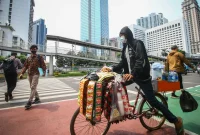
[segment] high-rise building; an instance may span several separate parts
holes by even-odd
[[[39,46],[39,50],[42,51],[44,51],[45,46],[46,42],[46,38],[47,30],[45,23],[45,20],[44,19],[40,19],[33,22],[32,40],[32,44],[37,44]]]
[[[12,26],[13,30],[14,28],[13,34],[19,37],[24,40],[26,44],[31,43],[32,26],[33,18],[33,12],[34,12],[33,8],[35,5],[34,0],[0,0],[0,25],[7,25]]]
[[[164,24],[168,22],[169,21],[165,18],[164,18],[162,13],[157,14],[155,13],[150,13],[152,14],[148,14],[150,15],[146,17],[142,17],[138,19],[137,20],[137,25],[138,25],[147,29],[159,26]]]
[[[186,21],[182,18],[165,24],[163,25],[152,28],[145,31],[146,45],[147,51],[148,49],[148,54],[156,56],[161,56],[161,53],[162,49],[166,49],[170,51],[171,50],[171,46],[176,45],[182,50],[185,51],[187,56],[190,56],[191,53],[189,35],[188,30],[188,26],[187,21]]]
[[[189,35],[191,47],[191,50],[192,54],[200,53],[200,6],[199,8],[198,4],[196,0],[184,0],[182,4],[182,10],[183,16],[188,23],[189,29]]]
[[[109,37],[109,32],[108,9],[108,0],[81,0],[81,40],[83,41],[92,43],[100,45],[108,45]]]
[[[146,28],[144,28],[140,26],[133,24],[129,26],[128,26],[131,31],[132,31],[133,35],[133,36],[135,39],[139,39],[139,40],[143,41],[144,45],[145,43],[145,34]]]

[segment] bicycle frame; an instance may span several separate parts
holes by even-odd
[[[142,99],[145,99],[145,95],[141,92],[141,89],[136,86],[135,89],[138,91],[135,102],[133,106],[131,104],[131,107],[133,107],[133,112],[132,110],[133,115],[129,115],[128,118],[129,119],[136,119],[143,116],[144,115],[145,115],[146,110],[144,113],[143,111],[141,115],[139,115],[136,110],[136,109],[140,95],[141,95]],[[124,86],[123,86],[125,90],[126,88],[125,84]],[[150,106],[148,102],[147,101],[148,106]],[[129,102],[129,98],[128,96],[128,100]],[[127,93],[126,93],[127,95],[129,94]]]

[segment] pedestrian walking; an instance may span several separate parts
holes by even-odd
[[[121,60],[118,65],[111,67],[113,68],[105,67],[104,67],[100,70],[105,71],[118,71],[122,69],[124,70],[124,75],[123,77],[125,81],[129,81],[136,82],[140,87],[143,91],[145,95],[147,100],[151,106],[156,108],[161,111],[168,121],[175,124],[176,131],[178,135],[183,135],[184,133],[182,118],[174,116],[169,110],[169,109],[158,101],[155,96],[151,81],[150,70],[150,66],[145,47],[143,42],[139,40],[133,38],[133,35],[131,31],[128,27],[124,27],[120,32],[120,37],[122,44],[123,42],[123,47],[122,51]]]
[[[183,90],[182,74],[186,71],[185,70],[184,63],[190,67],[194,69],[194,68],[191,64],[185,57],[181,52],[178,52],[178,46],[175,45],[171,47],[171,52],[168,54],[165,67],[165,71],[173,71],[177,72],[178,76],[178,79],[180,83],[180,89]],[[175,92],[176,91],[172,92],[171,97],[174,98],[178,98],[180,97],[176,95]]]
[[[20,60],[17,57],[16,59],[17,53],[12,53],[10,57],[8,59],[4,60],[2,64],[0,65],[0,69],[3,69],[5,78],[6,79],[7,87],[7,92],[5,94],[5,101],[8,102],[8,101],[13,99],[14,98],[12,94],[12,93],[16,86],[17,82],[17,78],[18,74],[17,73],[18,69],[21,69],[22,68],[22,64]]]
[[[39,95],[37,91],[37,87],[39,79],[40,74],[38,69],[41,68],[42,68],[43,74],[43,76],[45,76],[46,66],[44,62],[44,60],[42,56],[38,55],[37,56],[37,52],[38,48],[37,45],[32,45],[30,48],[31,53],[31,57],[30,55],[26,60],[23,68],[20,75],[20,77],[21,79],[23,75],[26,71],[28,68],[28,78],[30,85],[31,91],[29,99],[26,105],[25,106],[26,110],[27,109],[31,108],[32,103],[39,103],[37,102],[41,102],[40,101]],[[33,101],[33,100],[34,96],[35,98],[34,102]]]

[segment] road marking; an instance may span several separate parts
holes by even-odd
[[[136,101],[134,100],[130,100],[129,103],[134,103]]]
[[[127,90],[127,92],[133,94],[137,95],[138,92],[136,92],[132,90]]]
[[[72,78],[75,80],[79,80],[79,82],[81,78]]]
[[[43,94],[39,93],[39,95],[40,97],[45,96],[45,97],[48,96],[53,95],[64,94],[77,92],[74,90],[71,91],[63,91],[59,92],[45,93],[41,93]],[[23,98],[29,98],[30,97],[30,93],[29,93],[26,95],[18,96],[14,95],[13,93],[13,96],[15,96],[14,99],[15,100]],[[0,101],[4,101],[5,100],[4,97],[0,97]]]
[[[72,88],[66,88],[64,89],[55,89],[41,90],[42,89],[37,90],[37,92],[42,93],[46,93],[47,91],[47,93],[51,92],[55,92],[64,91],[75,90]],[[30,90],[14,90],[13,93],[14,95],[17,94],[29,93],[32,91]],[[0,94],[3,94],[4,96],[5,91],[0,91]]]
[[[185,83],[194,84],[198,84],[200,83],[188,82],[182,82]]]
[[[46,99],[53,99],[61,97],[65,97],[74,96],[78,95],[78,93],[75,93],[71,94],[66,94],[54,96],[56,95],[53,96],[50,96],[42,97],[41,100]],[[1,104],[5,104],[12,103],[10,104],[15,103],[26,102],[29,100],[27,99],[20,99],[22,100],[18,100],[14,101],[15,100],[7,102],[3,101],[5,102],[0,102],[0,106]]]
[[[187,89],[191,89],[195,87],[188,87],[190,88],[185,88]]]
[[[195,93],[191,92],[189,93],[192,95],[198,97],[200,97],[200,94]]]
[[[31,106],[36,106],[45,104],[49,104],[53,103],[62,102],[66,101],[77,100],[77,98],[72,98],[74,99],[61,100],[48,102],[42,103],[34,104]],[[20,106],[11,107],[7,108],[1,108],[0,111],[3,110],[7,110],[11,109],[20,108],[24,107],[24,105],[20,105]]]
[[[200,85],[196,85],[198,86],[194,86],[196,87],[200,87]]]

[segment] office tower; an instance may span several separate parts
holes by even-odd
[[[196,0],[184,0],[182,3],[182,11],[184,19],[188,22],[189,37],[191,46],[191,50],[192,54],[200,53],[200,6],[199,8],[198,4]]]
[[[108,45],[109,37],[109,29],[108,10],[108,0],[81,0],[81,40],[83,41],[92,43],[100,45]],[[86,48],[82,48],[83,51],[87,51]]]
[[[147,50],[150,55],[159,56],[161,56],[162,49],[166,49],[170,51],[171,50],[171,46],[176,45],[182,50],[186,52],[187,56],[190,56],[191,53],[189,35],[188,30],[188,26],[187,21],[186,21],[182,18],[165,24],[163,25],[152,28],[145,31],[146,45]]]
[[[46,39],[47,29],[45,24],[45,20],[44,19],[40,19],[33,22],[32,40],[32,44],[37,44],[39,46],[39,50],[41,51],[45,51],[44,50],[46,43]]]
[[[168,22],[169,21],[165,18],[164,18],[162,13],[157,14],[153,13],[150,14],[146,17],[142,17],[138,19],[137,20],[137,25],[138,25],[147,29],[162,25]]]

